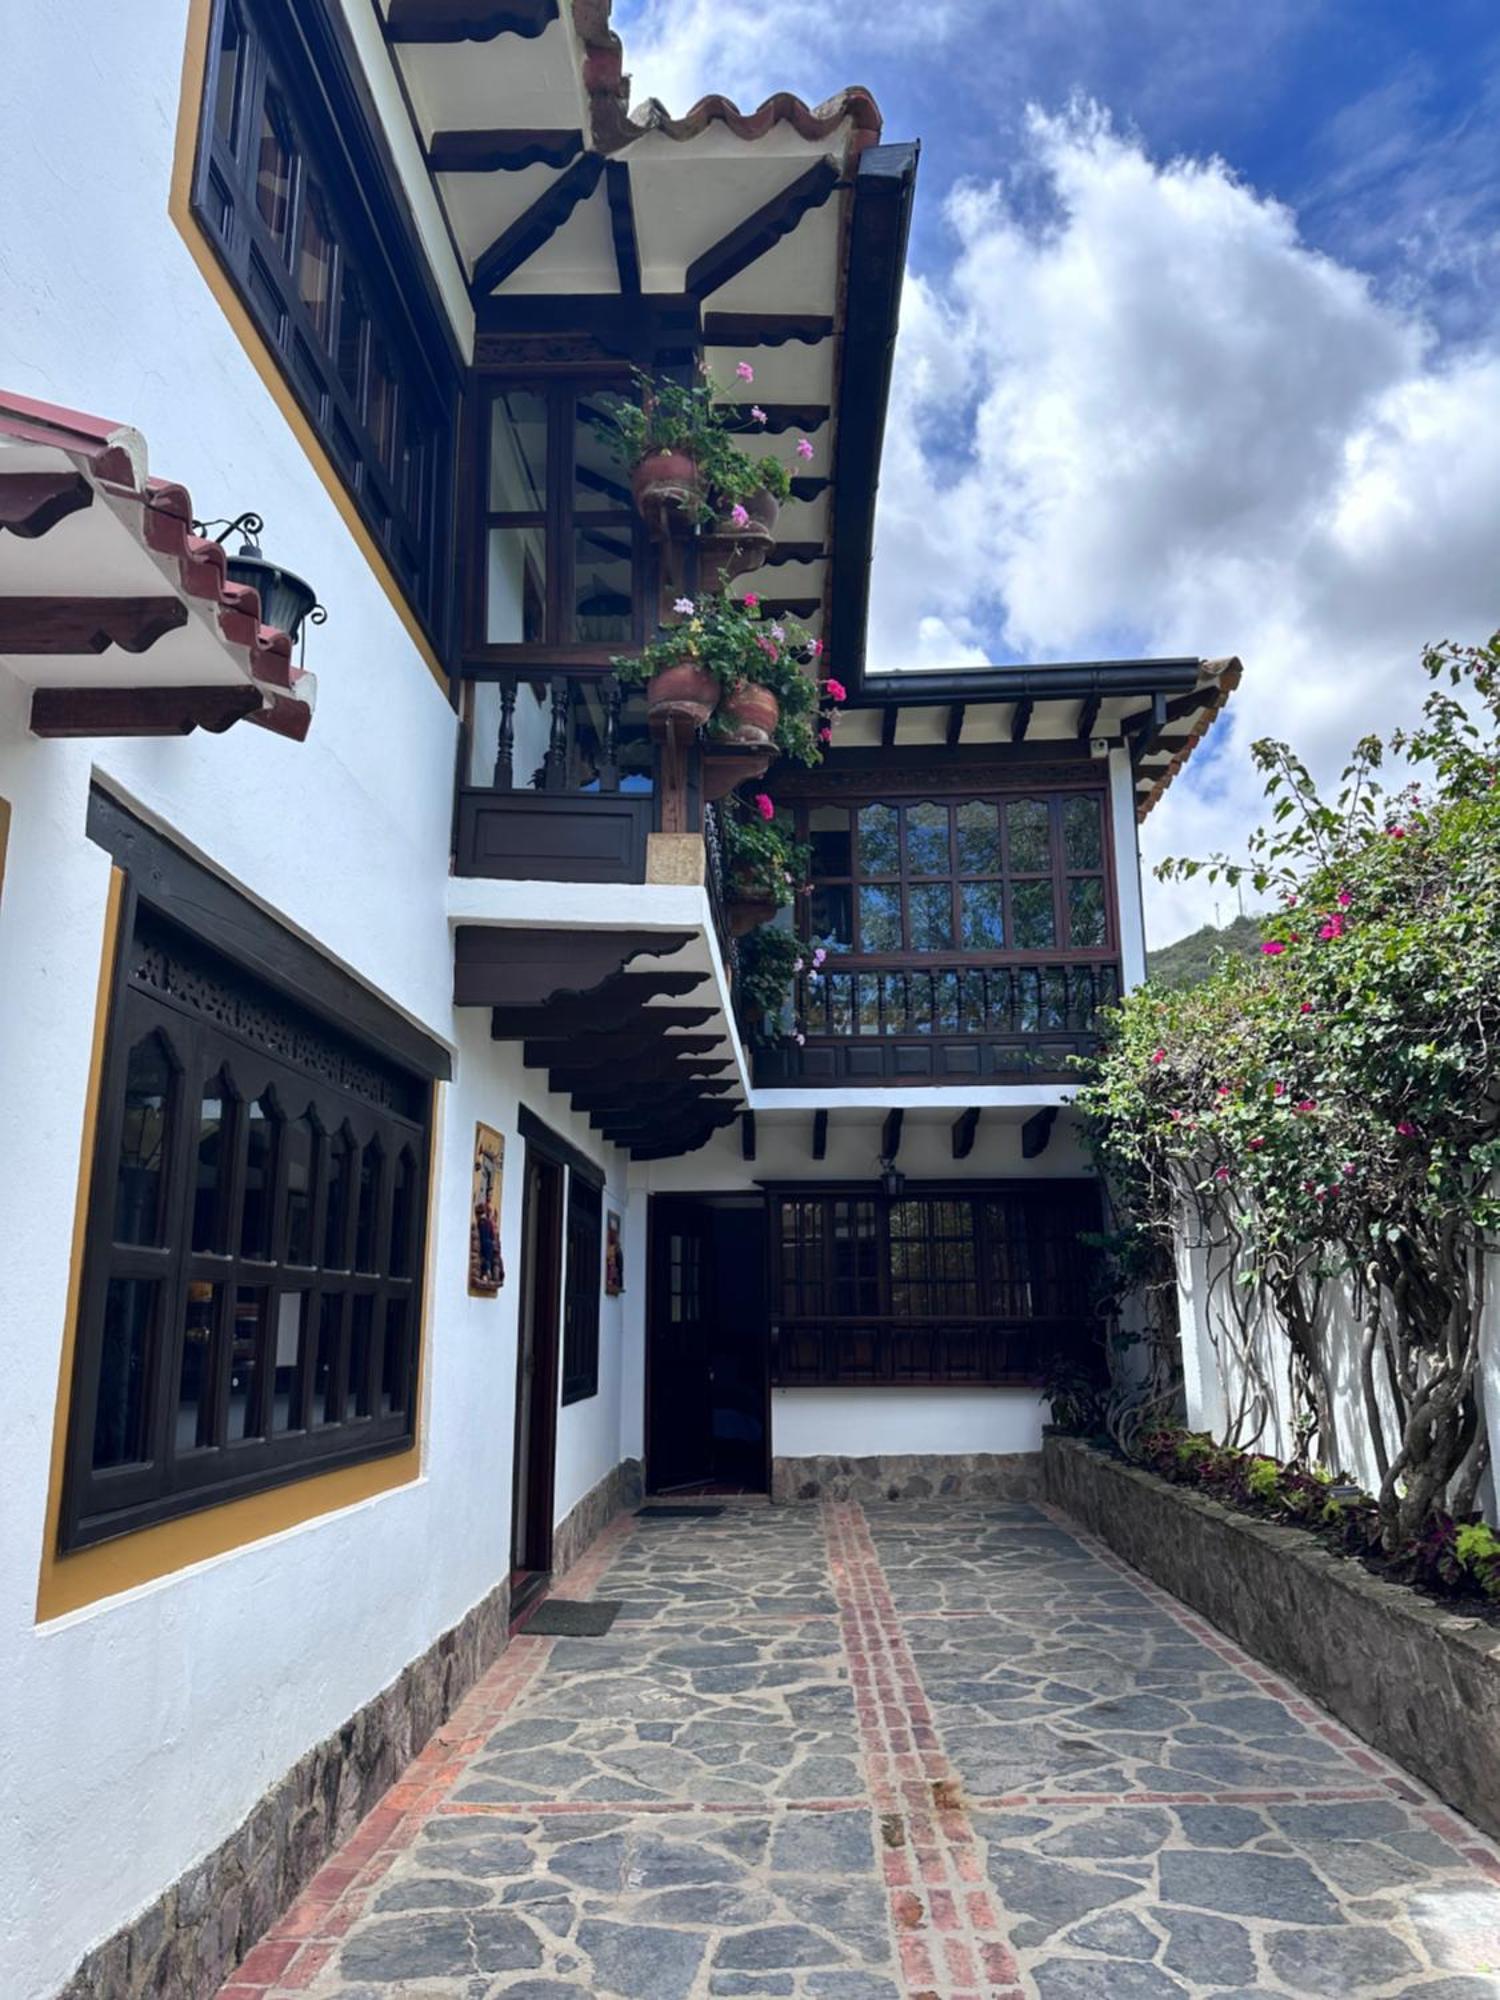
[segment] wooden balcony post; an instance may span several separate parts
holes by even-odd
[[[600,792],[608,794],[619,793],[620,777],[618,757],[618,731],[622,700],[622,691],[615,676],[611,675],[605,678],[601,691],[603,716],[603,728],[598,771]]]
[[[497,790],[509,791],[513,788],[514,714],[517,690],[517,681],[515,675],[507,675],[500,680],[500,713],[494,774],[494,785]]]
[[[567,790],[570,764],[571,683],[566,676],[558,675],[550,680],[551,707],[549,743],[545,758],[543,787],[548,791]]]

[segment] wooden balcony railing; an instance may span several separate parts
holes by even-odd
[[[1101,959],[998,965],[946,960],[920,965],[847,964],[831,958],[820,975],[805,975],[796,983],[796,1022],[803,1041],[757,1052],[756,1080],[764,1085],[861,1082],[1059,1080],[1070,1075],[1069,1059],[1095,1045],[1099,1013],[1121,996],[1119,967]]]

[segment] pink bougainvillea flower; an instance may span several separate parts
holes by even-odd
[[[1318,934],[1323,941],[1333,941],[1343,935],[1345,928],[1345,922],[1342,915],[1336,913],[1327,920],[1320,928]]]
[[[1273,1085],[1273,1096],[1277,1098],[1283,1097],[1286,1093],[1286,1084],[1281,1081],[1276,1081]]]
[[[690,616],[695,612],[696,608],[694,601],[690,598],[683,596],[674,601],[673,608],[674,612],[680,615]]]
[[[754,807],[764,821],[773,820],[775,813],[775,805],[768,795],[762,792],[756,795],[753,800]]]
[[[751,592],[745,595],[742,601],[745,607],[751,609],[757,608],[760,602],[759,596],[755,593]]]
[[[751,421],[759,425],[763,425],[768,421],[766,412],[759,404],[751,406],[750,415]]]
[[[801,460],[810,461],[814,456],[814,447],[807,438],[802,437],[797,440],[795,448],[796,454]]]
[[[1177,1123],[1182,1121],[1184,1114],[1180,1109],[1173,1109],[1169,1111],[1169,1116],[1172,1122]]]
[[[1340,908],[1347,910],[1354,900],[1352,894],[1348,889],[1340,890],[1336,900]]]
[[[1275,957],[1283,954],[1287,948],[1283,942],[1275,940],[1269,940],[1262,943],[1261,951],[1263,955]]]
[[[1226,1182],[1230,1177],[1228,1166],[1220,1166],[1215,1173],[1215,1179],[1221,1182]]]
[[[841,682],[834,678],[830,677],[824,683],[825,692],[833,702],[842,704],[847,698],[847,690]]]
[[[1217,1086],[1217,1096],[1222,1099],[1231,1096],[1231,1088],[1228,1084]]]
[[[1398,1121],[1395,1128],[1398,1134],[1405,1138],[1413,1138],[1417,1136],[1417,1129],[1414,1123],[1406,1118]]]
[[[1399,825],[1394,825],[1387,828],[1387,833],[1389,837],[1398,839],[1406,837],[1406,827]]]
[[[1313,1112],[1317,1107],[1317,1101],[1310,1098],[1305,1098],[1296,1102],[1294,1109],[1300,1113]]]
[[[737,501],[731,509],[730,518],[733,525],[738,528],[746,527],[749,523],[750,517],[746,508]]]
[[[736,364],[736,374],[739,380],[749,383],[754,381],[754,369],[752,365],[743,360]]]
[[[1312,1002],[1304,1000],[1301,1004],[1299,1011],[1303,1014],[1311,1014],[1314,1010]]]
[[[1167,1052],[1164,1047],[1157,1047],[1153,1052],[1150,1059],[1153,1064],[1158,1065],[1165,1061]]]
[[[1251,1138],[1248,1142],[1248,1150],[1257,1151],[1264,1148],[1266,1141],[1263,1137],[1258,1135]]]

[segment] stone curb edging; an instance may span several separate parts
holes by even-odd
[[[1500,1835],[1500,1630],[1481,1621],[1465,1618],[1326,1550],[1303,1531],[1250,1519],[1207,1497],[1110,1458],[1079,1440],[1048,1436],[1042,1452],[1042,1494],[1137,1569],[1201,1613],[1234,1641],[1289,1678],[1372,1746],[1425,1781],[1438,1795],[1491,1835]]]
[[[209,1999],[403,1773],[508,1644],[509,1579],[499,1584],[331,1735],[305,1753],[258,1802],[239,1827],[130,1922],[87,1953],[57,2000]],[[617,1515],[640,1502],[641,1470],[638,1460],[624,1460],[584,1495],[554,1531],[554,1576],[562,1576]]]

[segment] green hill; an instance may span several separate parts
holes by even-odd
[[[1258,952],[1261,940],[1261,922],[1256,916],[1238,916],[1223,928],[1208,925],[1158,950],[1147,952],[1148,976],[1164,985],[1175,988],[1184,988],[1200,982],[1207,976],[1218,953],[1224,951],[1251,958]]]

